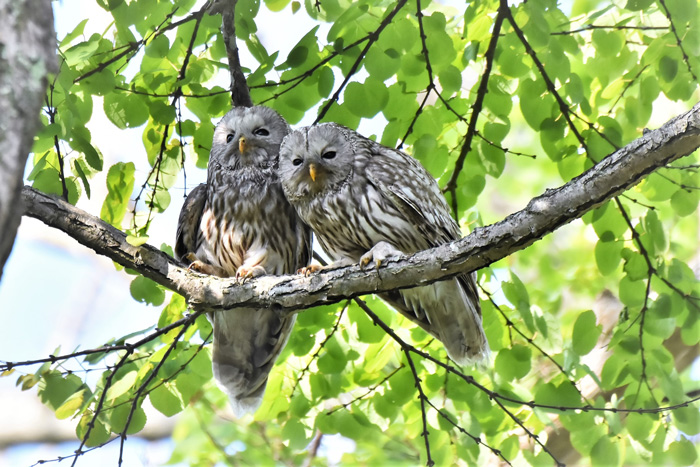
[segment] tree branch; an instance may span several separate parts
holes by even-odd
[[[484,267],[530,245],[539,239],[633,186],[647,175],[700,147],[700,104],[696,104],[690,111],[671,120],[662,127],[647,134],[608,156],[589,170],[559,188],[550,190],[531,200],[525,208],[492,225],[477,229],[463,239],[388,262],[378,269],[364,269],[356,265],[338,268],[330,268],[312,276],[263,276],[242,284],[233,279],[223,279],[187,271],[172,258],[149,245],[136,247],[127,243],[125,234],[100,220],[60,200],[25,187],[22,194],[28,208],[26,214],[67,233],[76,240],[122,265],[135,270],[160,284],[185,296],[193,307],[204,311],[245,307],[266,307],[287,312],[371,293],[388,291],[430,283]]]
[[[508,13],[508,6],[506,1],[501,1],[494,22],[490,42],[484,55],[485,59],[485,65],[478,88],[475,100],[472,106],[472,111],[464,141],[461,147],[459,155],[455,163],[455,167],[452,175],[443,189],[443,192],[450,192],[452,197],[454,214],[457,215],[456,194],[457,180],[461,172],[467,156],[471,150],[473,138],[477,132],[476,126],[483,107],[483,103],[488,90],[488,85],[491,72],[495,59],[495,55],[502,24],[505,17]]]
[[[247,83],[241,67],[238,49],[236,41],[235,24],[235,12],[236,0],[221,0],[215,1],[210,11],[210,15],[221,11],[222,21],[222,32],[228,59],[231,84],[231,90],[232,106],[252,107],[253,103]]]

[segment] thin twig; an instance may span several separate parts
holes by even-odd
[[[365,56],[371,47],[378,39],[381,33],[392,21],[395,16],[407,2],[407,0],[399,0],[394,8],[382,21],[377,29],[370,36],[366,44],[349,70],[343,81],[334,93],[331,99],[327,101],[325,105],[321,109],[313,124],[315,124],[321,121],[329,110],[332,105],[338,101],[340,94],[352,77],[357,71]]]
[[[501,0],[494,23],[489,44],[484,56],[486,62],[477,91],[464,141],[461,147],[459,156],[455,162],[455,168],[450,178],[443,189],[443,193],[450,192],[452,200],[453,215],[457,215],[458,211],[456,191],[458,178],[463,168],[467,156],[471,149],[473,139],[476,133],[477,122],[482,110],[485,97],[488,90],[488,85],[495,58],[496,49],[500,35],[501,28],[505,17],[510,15],[509,9],[506,0]]]
[[[692,78],[692,82],[698,83],[698,78],[694,72],[691,67],[689,55],[686,52],[681,39],[675,26],[669,10],[666,4],[665,0],[659,0],[659,4],[663,7],[664,13],[669,22],[670,27],[673,34],[676,40],[676,44],[680,50],[687,68]]]
[[[350,301],[348,300],[341,310],[332,329],[327,335],[323,341],[319,345],[319,346],[305,366],[297,376],[291,391],[290,396],[293,396],[296,389],[313,362],[319,357],[320,353],[324,348],[327,342],[334,336],[337,331],[339,327],[340,322],[343,316],[349,305]]]
[[[551,35],[570,35],[582,32],[593,30],[639,30],[643,31],[650,30],[668,30],[668,27],[662,26],[641,26],[609,25],[588,25],[577,29],[565,31],[560,31],[551,33]]]
[[[424,439],[427,459],[426,466],[431,467],[434,465],[434,461],[432,460],[429,441],[429,434],[427,420],[426,409],[425,405],[427,399],[422,388],[421,380],[415,367],[415,365],[411,356],[410,349],[404,347],[403,350],[414,378],[415,386],[418,391],[421,407],[421,411],[423,431],[421,434]]]
[[[120,444],[118,466],[121,466],[123,461],[123,451],[129,427],[137,407],[140,407],[139,400],[150,383],[156,376],[168,357],[184,334],[194,322],[194,320],[199,314],[194,314],[189,316],[190,320],[185,322],[176,336],[166,350],[158,363],[143,382],[137,390],[133,400],[129,414],[128,414],[124,428],[120,434]]]

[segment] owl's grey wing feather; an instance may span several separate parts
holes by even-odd
[[[298,222],[296,230],[297,239],[296,260],[295,270],[288,273],[294,273],[299,269],[308,266],[311,262],[313,253],[312,246],[312,229],[298,218]]]
[[[399,151],[391,149],[376,144],[371,147],[372,155],[366,170],[367,177],[381,192],[404,216],[422,235],[429,247],[435,247],[447,242],[461,238],[461,233],[459,227],[450,215],[450,210],[436,182],[423,166],[415,159]],[[406,179],[413,183],[407,184]]]
[[[207,191],[207,184],[200,184],[189,193],[181,210],[178,221],[174,253],[176,258],[186,262],[185,257],[190,253],[195,253],[199,247],[202,240],[200,225],[203,212],[205,207]]]
[[[435,283],[427,286],[387,293],[381,296],[404,315],[435,337],[442,341],[451,359],[460,364],[483,360],[489,353],[488,344],[482,329],[480,303],[476,287],[476,273],[459,275],[454,279]],[[417,160],[398,151],[374,144],[366,172],[367,178],[421,235],[429,248],[461,238],[460,228],[450,215],[450,210],[435,181],[429,173]]]

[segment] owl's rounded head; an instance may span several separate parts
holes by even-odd
[[[276,163],[280,145],[283,139],[289,132],[290,128],[286,121],[276,112],[268,107],[260,106],[252,107],[235,107],[228,112],[217,125],[214,131],[210,162],[218,163],[221,167],[234,169],[246,166],[271,167]]]
[[[325,192],[338,190],[349,180],[353,173],[356,148],[356,133],[349,129],[335,123],[324,123],[318,125],[301,128],[290,133],[284,140],[280,148],[279,169],[278,173],[286,195],[291,200],[296,200],[311,197]]]

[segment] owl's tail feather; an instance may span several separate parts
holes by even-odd
[[[439,329],[449,357],[459,365],[488,364],[490,357],[490,349],[483,328],[478,295],[472,296],[466,291],[464,284],[458,279],[435,283],[439,300],[443,303],[443,307],[438,307],[435,320],[440,323],[435,325]]]
[[[386,298],[403,314],[443,343],[449,358],[459,365],[487,364],[490,356],[490,349],[483,330],[479,304],[475,289],[466,281],[474,281],[471,277],[465,276],[458,279],[437,282],[429,285],[400,291],[399,294],[392,294]]]
[[[212,323],[214,328],[212,362],[213,371],[216,382],[229,397],[232,409],[238,417],[255,411],[261,404],[270,371],[286,343],[295,321],[295,316],[280,319],[277,314],[269,310],[238,309],[240,310],[218,311],[213,314]]]

